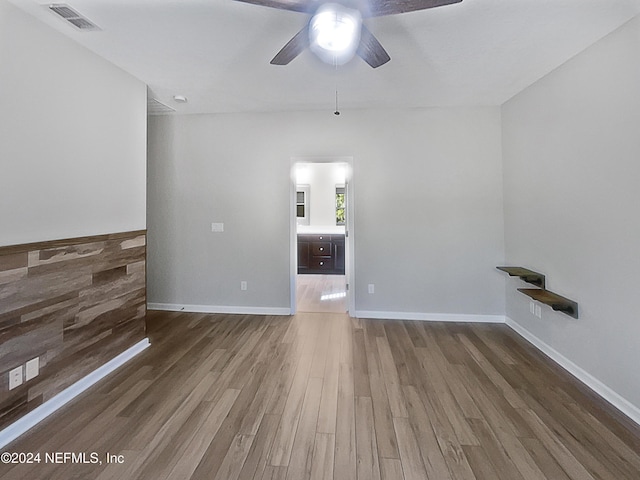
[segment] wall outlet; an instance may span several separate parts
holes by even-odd
[[[541,306],[539,305],[535,305],[535,315],[537,318],[541,318],[542,314]]]
[[[211,231],[214,232],[224,232],[224,223],[211,223]]]
[[[241,281],[241,285],[240,287],[242,291],[246,291],[247,289],[247,281]]]
[[[375,285],[373,284],[368,284],[368,293],[370,294],[374,294],[375,292]]]
[[[23,378],[22,365],[9,372],[9,391],[23,384]]]
[[[39,375],[39,356],[26,363],[25,368],[25,381],[28,381],[35,377]]]

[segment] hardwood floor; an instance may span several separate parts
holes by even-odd
[[[148,312],[148,332],[153,346],[7,448],[5,452],[41,452],[41,464],[19,465],[0,464],[0,479],[276,480],[331,479],[338,480],[496,480],[546,479],[561,480],[637,480],[640,476],[640,429],[618,414],[503,325],[450,324],[352,319],[343,314],[302,313],[293,317],[216,315]],[[45,463],[45,453],[96,453],[103,464]],[[106,454],[116,455],[122,463],[106,463]]]
[[[301,274],[297,276],[297,312],[306,312],[341,313],[347,312],[346,288],[346,277],[343,275],[327,275]]]

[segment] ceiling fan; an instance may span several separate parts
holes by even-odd
[[[376,68],[388,62],[391,58],[377,39],[362,23],[363,18],[377,17],[397,14],[433,8],[458,3],[463,0],[335,0],[331,1],[313,0],[235,0],[247,3],[279,9],[293,11],[311,15],[309,22],[277,53],[270,63],[276,65],[287,65],[308,47],[325,62],[337,65],[344,64],[356,54],[372,67]]]

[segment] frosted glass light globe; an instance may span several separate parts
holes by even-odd
[[[321,6],[311,20],[309,28],[310,49],[326,63],[341,65],[349,61],[353,56],[359,44],[362,18],[359,11],[350,9],[338,4],[326,4]]]

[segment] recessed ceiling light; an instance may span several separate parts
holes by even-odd
[[[174,95],[173,99],[174,99],[175,102],[180,103],[187,103],[187,101],[188,101],[186,97],[182,95]]]

